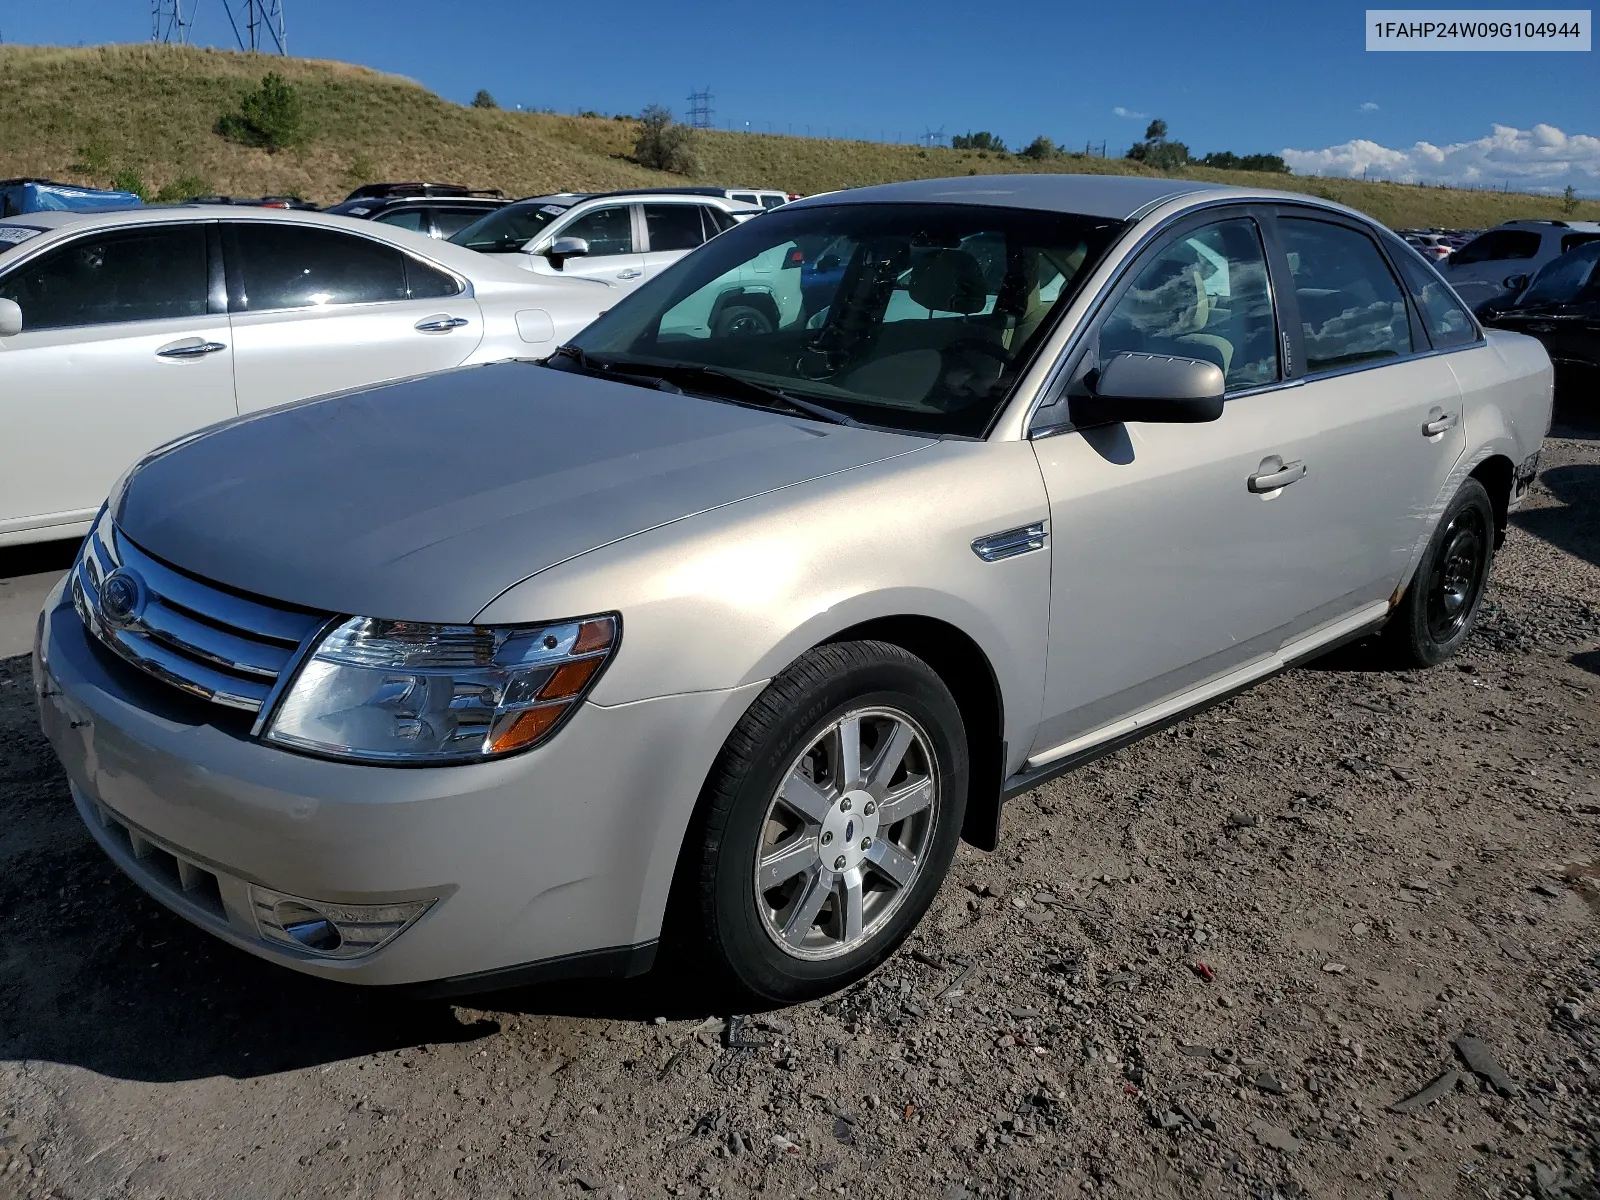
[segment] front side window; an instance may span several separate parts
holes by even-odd
[[[0,278],[0,295],[19,304],[27,331],[205,316],[207,309],[208,275],[205,224],[195,222],[161,227],[136,227],[87,235],[47,253]]]
[[[1278,222],[1292,277],[1304,335],[1307,373],[1316,373],[1409,354],[1413,351],[1408,312],[1400,287],[1372,239],[1353,228],[1313,219],[1285,217]]]
[[[483,208],[461,208],[439,207],[434,210],[434,216],[439,238],[452,239],[459,233],[481,219],[484,215]]]
[[[1133,281],[1105,319],[1099,334],[1099,361],[1104,364],[1117,353],[1127,351],[1192,358],[1213,362],[1223,370],[1228,391],[1274,382],[1278,377],[1276,326],[1261,239],[1254,221],[1237,217],[1178,236],[1141,265]]]
[[[1600,281],[1600,240],[1576,252],[1565,254],[1547,264],[1536,274],[1528,287],[1515,301],[1518,308],[1540,305],[1559,305],[1575,302],[1591,280]]]
[[[1419,311],[1433,347],[1439,349],[1472,343],[1479,338],[1474,323],[1464,307],[1434,270],[1407,249],[1392,245],[1394,259],[1398,266]]]
[[[325,229],[265,222],[227,224],[231,306],[236,311],[260,311],[373,303],[408,299],[406,256],[396,249],[371,239]]]
[[[633,239],[630,206],[620,205],[597,208],[579,217],[558,232],[558,237],[572,237],[584,239],[588,244],[590,257],[633,253]]]
[[[484,253],[502,253],[519,251],[542,234],[550,224],[566,213],[567,206],[534,200],[510,205],[493,211],[460,229],[448,238],[452,243]]]
[[[1483,234],[1455,252],[1451,258],[1452,266],[1469,265],[1474,263],[1505,260],[1531,259],[1538,255],[1542,239],[1537,232],[1524,230],[1494,230]]]
[[[701,217],[702,206],[693,204],[645,204],[644,211],[651,252],[691,250],[697,247],[705,240]]]
[[[389,211],[375,218],[374,222],[418,232],[427,232],[428,226],[426,209],[418,208],[408,208]]]
[[[865,423],[939,434],[982,435],[1007,399],[1051,323],[1122,225],[1100,218],[983,206],[903,204],[782,208],[722,234],[627,297],[573,340],[594,361],[623,362],[655,370],[692,391],[694,378],[673,373],[705,368],[824,405]]]

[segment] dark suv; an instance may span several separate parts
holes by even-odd
[[[499,190],[473,190],[459,185],[431,183],[388,183],[365,185],[356,189],[346,200],[326,210],[330,213],[371,220],[412,230],[437,239],[447,239],[509,201]]]

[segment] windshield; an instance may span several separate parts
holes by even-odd
[[[983,436],[1070,297],[1122,224],[1101,218],[983,206],[847,204],[823,207],[786,206],[722,234],[629,296],[572,340],[573,345],[594,357],[667,367],[706,367],[819,404],[863,423],[927,433]]]
[[[498,209],[462,229],[448,239],[452,243],[482,252],[504,252],[518,250],[538,236],[553,221],[567,211],[567,206],[539,201],[529,201]]]
[[[1595,272],[1596,265],[1600,260],[1600,242],[1596,242],[1565,254],[1547,264],[1536,273],[1531,283],[1516,301],[1516,307],[1570,303],[1575,300]]]

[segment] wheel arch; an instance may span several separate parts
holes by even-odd
[[[1494,453],[1475,465],[1468,476],[1478,480],[1488,493],[1493,508],[1495,520],[1495,549],[1503,544],[1506,533],[1511,494],[1515,473],[1515,466],[1511,459],[1504,454]]]
[[[760,288],[737,284],[720,293],[714,303],[708,321],[713,326],[720,315],[730,306],[740,304],[762,311],[773,323],[775,329],[781,324],[781,314],[777,303],[771,292]]]

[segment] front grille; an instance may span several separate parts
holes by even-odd
[[[75,605],[86,627],[103,645],[139,669],[191,695],[233,709],[258,714],[272,694],[281,674],[294,663],[302,646],[326,624],[329,615],[239,595],[210,585],[164,564],[135,545],[105,517],[88,537],[74,568],[71,587]],[[118,599],[137,598],[113,615],[103,602],[102,585],[115,572],[130,580],[133,590],[122,587]]]

